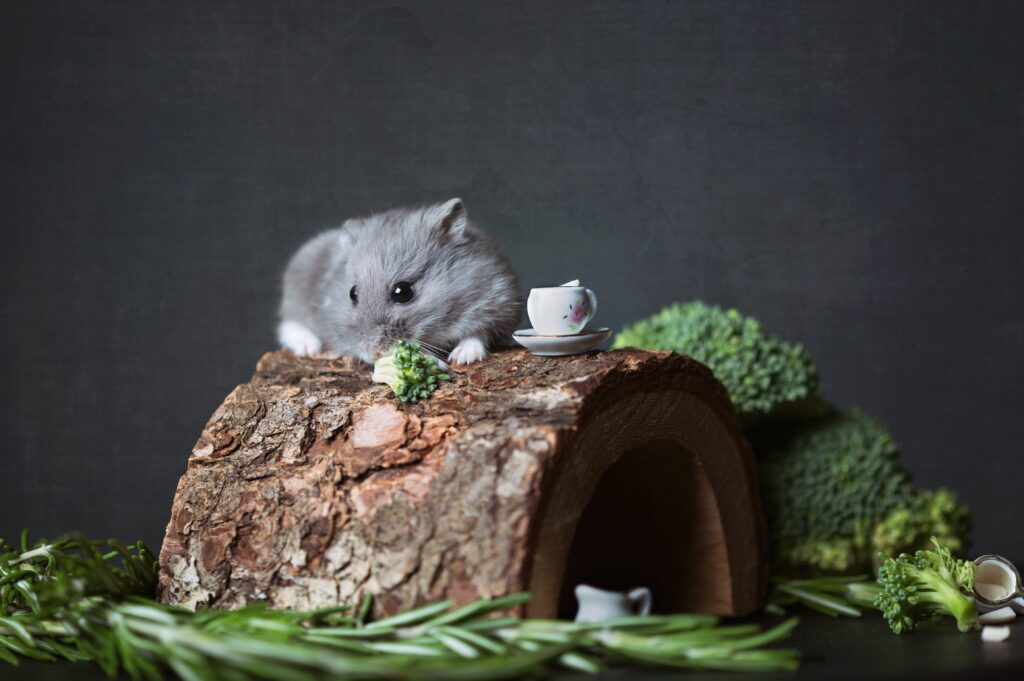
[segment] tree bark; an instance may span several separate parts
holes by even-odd
[[[160,599],[188,607],[234,607],[253,601],[268,601],[271,606],[304,609],[356,601],[365,591],[374,594],[376,614],[383,615],[446,597],[462,602],[527,590],[535,595],[524,613],[533,617],[571,616],[575,608],[571,588],[579,582],[620,590],[642,585],[653,589],[655,610],[743,614],[761,607],[766,582],[765,533],[752,457],[725,391],[703,364],[674,353],[626,350],[547,359],[519,351],[502,351],[454,376],[431,399],[411,406],[398,403],[387,387],[370,383],[371,368],[350,359],[297,358],[285,350],[265,354],[249,383],[237,387],[214,413],[199,438],[177,489],[160,557]]]

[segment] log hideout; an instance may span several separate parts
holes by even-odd
[[[624,591],[642,584],[652,589],[654,612],[750,613],[762,607],[766,583],[766,540],[751,454],[725,390],[704,365],[675,353],[624,350],[558,358],[537,357],[522,351],[503,351],[445,382],[429,400],[412,405],[398,403],[383,386],[371,384],[367,368],[350,359],[299,358],[284,350],[264,355],[250,381],[234,390],[214,413],[199,438],[178,487],[160,558],[160,599],[188,607],[228,608],[263,600],[273,607],[306,609],[354,601],[366,591],[374,595],[377,616],[447,597],[459,603],[528,590],[534,595],[525,614],[532,617],[571,616],[575,609],[572,587],[582,582]]]

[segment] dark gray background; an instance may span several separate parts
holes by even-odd
[[[159,544],[174,488],[199,429],[225,394],[248,377],[259,354],[272,347],[279,274],[290,251],[318,230],[376,209],[461,196],[475,219],[503,244],[527,285],[582,277],[601,295],[599,322],[617,327],[675,300],[699,297],[743,309],[786,338],[802,340],[819,362],[827,395],[842,404],[859,404],[891,425],[920,484],[953,484],[976,509],[976,551],[1024,556],[1020,525],[1022,336],[1024,97],[1021,56],[1024,16],[1021,3],[723,3],[323,3],[4,3],[0,9],[0,216],[0,329],[0,536],[76,529]]]

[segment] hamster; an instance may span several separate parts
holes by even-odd
[[[484,359],[488,350],[509,337],[520,317],[522,304],[513,270],[494,242],[467,219],[465,204],[456,197],[443,203],[415,209],[396,209],[367,217],[347,220],[341,227],[320,234],[303,245],[291,259],[285,270],[278,333],[279,343],[300,356],[329,352],[357,357],[371,364],[401,339],[416,341],[434,352],[447,353],[448,361],[465,365]]]

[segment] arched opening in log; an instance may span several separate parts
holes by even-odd
[[[636,447],[618,457],[601,477],[578,522],[566,562],[558,608],[560,617],[572,618],[577,609],[574,587],[581,583],[613,591],[627,591],[640,585],[652,590],[655,612],[720,611],[730,603],[729,580],[715,570],[729,570],[718,505],[706,474],[696,456],[680,444],[659,439]]]
[[[526,613],[528,617],[545,618],[576,613],[574,587],[581,582],[601,588],[627,589],[637,586],[651,587],[655,612],[686,611],[731,615],[747,614],[761,606],[764,589],[763,534],[755,487],[753,466],[743,442],[711,406],[688,389],[658,389],[645,382],[642,390],[616,394],[615,402],[601,403],[580,422],[557,466],[545,482],[529,559],[527,585],[533,596]]]

